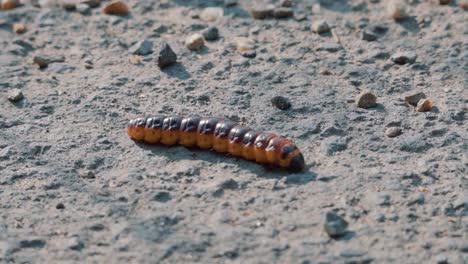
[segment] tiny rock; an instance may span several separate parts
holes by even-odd
[[[285,97],[281,96],[276,96],[271,99],[271,103],[276,107],[281,110],[287,110],[291,107],[291,103],[289,99]]]
[[[330,28],[328,24],[325,20],[318,20],[320,21],[315,21],[312,25],[312,30],[313,32],[321,34],[321,33],[325,33],[330,31]]]
[[[387,10],[390,17],[395,20],[401,20],[405,18],[406,18],[407,15],[404,2],[403,2],[400,0],[390,0],[389,2],[388,0]]]
[[[65,61],[65,57],[62,55],[37,55],[33,58],[33,62],[39,66],[40,68],[44,68],[48,66],[49,64],[59,62],[63,62]]]
[[[280,6],[285,7],[292,7],[293,3],[293,0],[283,0],[280,2]]]
[[[385,134],[386,136],[391,138],[396,137],[400,135],[402,131],[400,128],[396,127],[390,127],[386,129]]]
[[[109,3],[102,9],[103,13],[111,15],[126,15],[129,13],[129,9],[127,5],[124,2],[120,1],[113,1]]]
[[[264,19],[273,15],[274,5],[268,4],[258,4],[256,5],[250,9],[250,13],[253,19]]]
[[[81,3],[77,5],[76,6],[77,13],[78,12],[82,14],[86,14],[90,12],[90,7],[89,5],[84,3]]]
[[[6,10],[10,10],[16,8],[18,5],[19,7],[20,1],[18,0],[1,0],[1,5],[0,3],[1,9]]]
[[[90,8],[94,8],[99,6],[100,5],[102,0],[80,0],[80,1],[81,4],[85,4],[89,6]]]
[[[361,33],[361,39],[364,40],[369,41],[373,41],[377,40],[378,36],[374,33],[368,30],[362,30]]]
[[[416,53],[412,51],[407,51],[409,52],[398,52],[391,56],[391,60],[395,63],[399,65],[410,64],[414,63],[416,61],[417,55]]]
[[[16,23],[14,24],[13,25],[13,32],[17,34],[21,34],[25,33],[27,29],[25,24],[23,23]]]
[[[324,228],[326,232],[330,237],[335,238],[342,236],[347,232],[348,223],[340,216],[333,212],[329,212],[326,214],[325,225],[324,223]]]
[[[468,0],[459,0],[459,4],[458,4],[460,8],[464,9],[468,9]]]
[[[171,48],[167,43],[163,43],[160,47],[158,53],[157,63],[160,68],[163,68],[171,65],[177,62],[177,56]]]
[[[294,14],[293,9],[288,7],[278,7],[280,8],[275,8],[273,11],[273,17],[278,18],[283,18],[292,17]]]
[[[318,51],[325,51],[332,52],[336,52],[341,49],[342,49],[342,46],[339,44],[338,43],[324,42],[325,43],[320,43],[315,49]]]
[[[433,104],[432,100],[428,99],[423,99],[419,101],[416,107],[416,111],[419,112],[426,112],[431,110],[433,106]]]
[[[377,97],[372,93],[367,91],[365,91],[363,92],[357,96],[356,100],[356,104],[359,108],[363,108],[365,109],[370,108],[376,106]]]
[[[60,2],[60,6],[65,10],[71,11],[76,9],[76,5],[78,4],[78,1],[74,0],[61,0]]]
[[[405,97],[405,101],[409,104],[416,107],[420,100],[425,99],[426,97],[426,95],[422,92],[421,92],[411,95]]]
[[[23,99],[24,97],[24,96],[21,90],[17,89],[13,89],[9,92],[8,96],[8,100],[12,102],[17,102]]]
[[[223,17],[224,13],[223,9],[218,7],[206,7],[199,15],[201,20],[209,22],[212,22],[217,20],[222,17]]]
[[[138,42],[129,49],[130,53],[137,55],[142,55],[142,56],[150,54],[152,52],[153,44],[151,41],[147,40],[143,40]]]
[[[438,1],[440,5],[446,5],[450,3],[450,0],[440,0]]]
[[[131,55],[129,58],[129,62],[134,65],[138,65],[141,64],[141,57],[137,55]]]
[[[197,33],[195,33],[187,38],[185,42],[185,45],[188,49],[193,51],[202,48],[204,45],[204,39],[202,35]]]
[[[219,31],[217,27],[213,26],[211,26],[203,31],[202,34],[205,40],[209,41],[213,41],[218,39],[219,37]]]
[[[255,47],[255,41],[254,41],[251,39],[243,37],[237,37],[235,43],[236,41],[236,46],[238,51],[241,52],[249,51],[254,49]]]

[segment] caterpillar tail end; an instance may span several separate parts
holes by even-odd
[[[288,167],[287,168],[290,172],[297,173],[301,172],[304,170],[305,166],[305,162],[302,153],[300,153],[293,158],[292,159]]]

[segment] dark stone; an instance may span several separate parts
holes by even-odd
[[[211,26],[202,32],[203,37],[208,41],[213,41],[218,39],[219,37],[219,31],[217,27],[213,26]]]
[[[417,55],[416,53],[412,51],[407,51],[409,52],[398,52],[391,56],[391,60],[395,63],[399,65],[410,64],[414,63],[416,61]]]
[[[327,212],[324,227],[326,232],[329,236],[333,238],[337,238],[342,236],[347,233],[348,222],[346,221],[340,216],[333,212]]]
[[[361,39],[368,41],[373,41],[377,40],[378,36],[372,32],[367,30],[362,30],[361,33]]]
[[[272,98],[271,101],[272,104],[279,109],[283,110],[287,110],[291,108],[291,103],[289,99],[285,97],[281,96],[276,96]]]
[[[167,43],[163,43],[165,44],[162,44],[158,52],[158,62],[157,62],[159,67],[162,68],[169,66],[177,62],[177,56],[171,48]]]

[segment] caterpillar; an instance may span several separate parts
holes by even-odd
[[[169,146],[177,144],[187,147],[198,147],[202,149],[212,149],[219,153],[228,153],[236,157],[241,157],[247,160],[251,160],[263,164],[274,164],[287,169],[292,172],[299,172],[303,170],[305,166],[304,158],[298,147],[287,138],[272,133],[256,131],[238,124],[232,121],[219,118],[208,117],[204,118],[197,116],[182,117],[176,116],[167,117],[161,116],[151,116],[151,117],[132,119],[129,123],[126,131],[131,139],[152,144],[160,143]]]

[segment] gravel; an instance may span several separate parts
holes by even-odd
[[[326,232],[330,237],[335,238],[341,237],[347,233],[348,222],[346,221],[340,216],[333,212],[327,212],[324,227]]]
[[[405,52],[398,52],[394,54],[391,56],[391,60],[395,63],[401,65],[407,64],[411,64],[415,62],[417,57],[417,54],[413,51],[407,51]]]
[[[217,27],[213,26],[211,26],[203,31],[202,34],[205,40],[210,41],[214,41],[218,39],[219,37],[219,31]]]
[[[151,41],[147,40],[142,40],[133,45],[129,50],[129,52],[136,55],[140,55],[144,56],[149,54],[152,53],[153,45],[153,44]]]
[[[161,43],[158,47],[157,52],[158,56],[157,57],[157,64],[160,68],[164,68],[169,66],[177,62],[177,56],[170,46],[166,43]]]
[[[442,6],[436,1],[404,1],[405,18],[395,21],[387,12],[388,1],[290,1],[294,17],[274,18],[274,12],[284,1],[155,1],[124,1],[130,12],[123,16],[106,15],[101,9],[109,2],[78,1],[90,6],[89,12],[65,11],[57,1],[48,1],[51,7],[38,7],[25,0],[16,8],[0,11],[0,147],[0,263],[384,263],[435,263],[438,256],[450,263],[466,263],[466,216],[468,112],[466,97],[466,12],[457,0]],[[284,135],[300,148],[306,162],[306,170],[292,175],[287,171],[219,153],[176,146],[150,146],[130,140],[124,130],[129,119],[153,115],[184,116],[193,114],[231,119],[253,129]],[[368,109],[356,107],[356,96],[366,89],[378,96],[376,106]],[[207,42],[195,53],[185,47],[184,39],[193,34],[201,34]],[[128,51],[142,39],[153,43],[152,53],[137,56]],[[201,20],[200,15],[208,7],[223,8],[223,14],[214,21]],[[253,19],[249,11],[258,4],[275,4],[267,10],[263,20]],[[400,52],[414,52],[401,61],[416,57],[413,63],[397,64],[389,58]],[[32,62],[35,55],[58,55],[59,61],[47,59],[42,69]],[[270,100],[277,96],[286,97],[292,106],[286,110],[278,109]],[[420,99],[431,99],[435,105],[429,112],[415,112]],[[313,32],[312,23],[326,20],[330,31],[319,34]],[[18,88],[26,97],[12,104],[7,97]],[[22,35],[13,32],[14,23],[23,23],[27,29]],[[215,26],[220,36],[209,41],[205,33]],[[364,30],[377,36],[375,41],[362,40],[360,34]],[[406,102],[405,97],[419,93],[427,96]],[[326,222],[332,234],[342,234],[335,239],[324,230]],[[325,219],[329,211],[346,222],[334,218]],[[129,58],[138,58],[138,64],[132,64]]]

